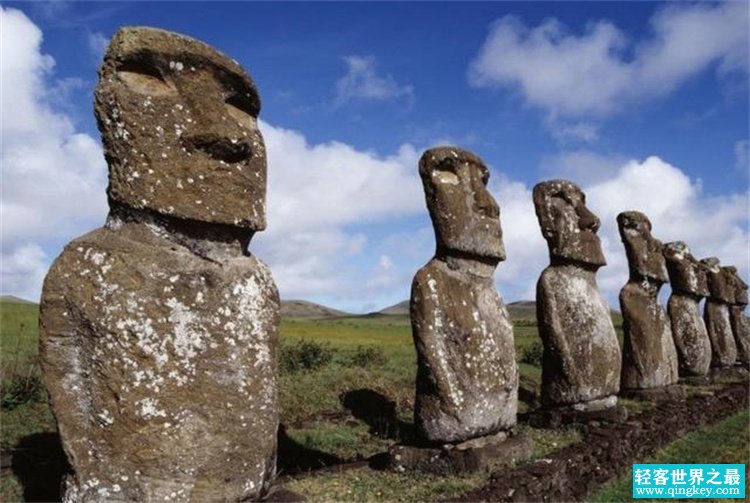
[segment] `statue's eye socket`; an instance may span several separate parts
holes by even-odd
[[[234,119],[245,127],[252,128],[256,121],[256,119],[250,111],[252,109],[249,104],[248,99],[245,99],[241,96],[236,94],[231,94],[225,101],[228,114]]]
[[[138,93],[153,96],[160,96],[173,95],[177,93],[175,87],[164,79],[156,68],[143,62],[133,61],[135,62],[127,62],[120,66],[117,71],[117,77],[126,84],[129,89]]]
[[[448,169],[442,169],[440,168],[433,170],[432,175],[439,183],[454,185],[458,185],[460,182],[458,175],[452,170]]]

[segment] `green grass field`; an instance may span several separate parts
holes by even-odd
[[[341,461],[361,460],[385,451],[399,437],[408,436],[413,420],[412,414],[416,360],[408,317],[404,316],[336,317],[322,320],[300,319],[284,320],[281,325],[282,365],[285,347],[293,349],[310,342],[325,350],[326,362],[314,370],[282,371],[280,381],[280,415],[288,443],[316,458]],[[342,472],[289,474],[292,469],[282,462],[280,468],[280,483],[314,501],[421,501],[449,498],[487,483],[489,472],[463,476],[440,477],[421,474],[384,472],[364,467]],[[1,302],[0,307],[0,354],[2,365],[2,393],[6,395],[14,391],[11,385],[16,380],[38,382],[37,342],[37,305]],[[55,432],[55,425],[43,391],[30,397],[3,401],[0,441],[2,450],[12,450],[31,435]],[[535,456],[542,456],[581,438],[575,429],[545,430],[520,427],[535,440]],[[518,358],[538,341],[536,328],[530,319],[516,325],[515,332]],[[21,501],[24,487],[12,472],[6,471],[0,483],[0,501]],[[351,399],[381,404],[384,411],[383,417],[362,417],[352,412]],[[542,373],[537,363],[519,363],[525,381],[538,385]],[[615,484],[595,496],[602,501],[612,501],[623,496],[621,487]],[[708,443],[694,448],[696,459],[716,459]],[[623,401],[629,408],[643,408],[643,403]],[[731,424],[747,426],[747,414]],[[747,437],[742,437],[736,445],[747,447]],[[519,403],[521,412],[527,406]]]

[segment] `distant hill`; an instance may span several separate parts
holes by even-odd
[[[34,302],[23,299],[15,296],[9,295],[0,295],[0,302],[10,304],[35,304]]]
[[[281,318],[325,318],[334,317],[351,316],[351,314],[308,301],[300,300],[281,300]]]
[[[522,300],[507,304],[508,311],[512,320],[529,319],[536,319],[536,302],[529,300]]]
[[[533,301],[518,301],[508,305],[510,315],[513,320],[522,319],[534,319],[536,316],[536,303]],[[370,314],[370,316],[377,315],[389,315],[406,316],[410,315],[409,308],[410,303],[408,299],[400,302],[376,312]]]
[[[405,300],[385,308],[374,314],[389,315],[409,315],[410,311],[410,300]]]

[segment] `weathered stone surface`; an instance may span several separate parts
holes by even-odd
[[[734,302],[734,290],[729,276],[720,266],[719,260],[714,257],[701,260],[707,271],[708,285],[710,294],[705,303],[704,310],[704,320],[711,344],[712,352],[711,367],[725,367],[734,365],[737,360],[737,347],[732,330],[730,318],[729,305]]]
[[[554,180],[538,184],[534,189],[534,202],[542,233],[549,245],[551,264],[542,273],[537,285],[537,317],[544,348],[542,372],[542,404],[547,407],[573,406],[596,400],[604,400],[617,394],[620,386],[621,352],[607,305],[599,292],[595,277],[596,272],[605,262],[597,234],[600,223],[598,218],[586,208],[584,193],[570,181]],[[614,398],[611,406],[617,404]]]
[[[253,231],[261,228],[264,177],[218,173],[265,168],[264,150],[252,148],[243,158],[234,150],[183,149],[185,139],[209,135],[217,146],[254,138],[262,145],[254,120],[229,124],[208,110],[226,106],[221,90],[256,93],[248,80],[238,78],[239,66],[197,41],[159,30],[127,27],[116,34],[105,56],[96,108],[110,166],[110,213],[105,226],[71,242],[54,263],[45,280],[40,313],[40,352],[45,382],[64,448],[74,473],[66,481],[65,501],[237,501],[257,498],[265,493],[275,474],[276,434],[278,425],[277,370],[278,293],[267,267],[246,251]],[[192,197],[203,197],[204,205],[189,201],[176,185],[179,179]],[[178,111],[193,119],[175,123]],[[185,126],[181,136],[174,129]]]
[[[524,414],[520,420],[538,428],[558,428],[564,425],[575,424],[584,424],[602,422],[625,422],[628,418],[628,410],[617,403],[618,397],[613,395],[603,399],[590,401],[567,406],[540,408]]]
[[[418,433],[423,441],[443,443],[458,442],[508,429],[516,423],[518,380],[512,328],[507,310],[493,284],[492,275],[498,263],[505,258],[498,206],[486,188],[489,172],[480,159],[467,151],[450,146],[426,150],[420,161],[419,169],[436,235],[437,249],[435,257],[417,272],[413,281],[410,306],[413,336],[418,356],[415,407],[415,421]]]
[[[685,389],[678,384],[677,384],[644,389],[625,389],[621,391],[621,397],[646,401],[656,402],[680,400],[684,399],[686,396]]]
[[[699,309],[700,299],[708,295],[708,289],[705,268],[694,258],[686,244],[680,241],[668,243],[663,248],[669,274],[672,291],[668,301],[667,309],[671,322],[673,339],[677,350],[680,376],[702,376],[708,373],[711,363],[711,344],[705,324]]]
[[[151,28],[125,28],[115,34],[105,55],[95,96],[95,109],[110,170],[108,193],[110,200],[135,208],[146,209],[165,215],[231,225],[261,231],[266,225],[265,207],[266,161],[264,142],[257,125],[260,102],[255,84],[238,63],[200,41],[170,32]]]
[[[750,327],[744,312],[748,302],[748,286],[738,274],[737,269],[731,265],[724,268],[729,275],[734,291],[734,302],[729,306],[730,312],[730,322],[737,347],[738,353],[738,359],[742,364],[746,366],[750,365]]]
[[[509,436],[502,432],[501,434],[478,438],[463,444],[454,445],[450,444],[439,447],[427,447],[403,445],[395,445],[389,451],[389,465],[391,469],[400,472],[408,470],[415,470],[443,475],[449,475],[463,473],[470,473],[488,469],[496,469],[527,460],[531,457],[533,446],[532,438],[523,434],[516,434]]]
[[[643,213],[632,211],[619,213],[617,220],[619,229],[626,251],[630,272],[629,282],[622,289],[619,297],[623,321],[624,338],[621,389],[646,389],[672,385],[678,381],[678,359],[669,319],[658,299],[660,287],[669,279],[661,243],[651,235],[651,223]]]

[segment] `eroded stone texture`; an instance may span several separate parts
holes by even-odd
[[[278,294],[268,267],[246,251],[253,232],[264,228],[265,156],[257,123],[258,95],[248,76],[237,64],[200,42],[176,34],[149,28],[124,28],[115,35],[107,51],[96,94],[96,110],[110,168],[110,212],[105,227],[72,241],[55,261],[45,280],[40,314],[40,350],[44,376],[63,445],[74,473],[66,480],[65,501],[236,501],[260,498],[275,475],[276,433],[278,425],[277,368]],[[244,106],[242,113],[231,111],[234,106]]]
[[[418,357],[415,408],[415,421],[420,437],[428,442],[453,443],[509,429],[516,423],[518,380],[512,328],[507,310],[492,281],[492,275],[498,263],[505,258],[498,206],[485,187],[490,173],[482,161],[470,152],[452,147],[441,147],[426,151],[420,161],[419,168],[436,236],[437,246],[435,257],[417,272],[412,285],[411,308],[412,331]]]
[[[671,322],[673,339],[677,350],[680,376],[704,376],[709,372],[711,361],[711,343],[699,307],[700,300],[708,295],[707,271],[691,253],[688,247],[684,242],[677,241],[665,244],[663,251],[669,275],[672,292],[668,300],[667,309]]]
[[[732,266],[725,267],[731,279],[734,291],[734,302],[730,306],[730,319],[732,330],[738,350],[738,359],[742,364],[746,366],[750,365],[750,328],[744,312],[748,304],[748,284],[739,276],[736,268]]]
[[[704,307],[704,319],[711,344],[712,352],[711,367],[726,367],[733,366],[737,359],[737,347],[731,326],[729,305],[734,302],[734,287],[730,275],[720,267],[719,258],[712,257],[701,260],[701,262],[707,270],[707,274],[709,294]]]
[[[585,205],[585,195],[575,184],[564,180],[553,180],[536,184],[533,193],[535,208],[542,232],[549,245],[551,264],[542,273],[537,285],[537,314],[540,335],[544,346],[542,373],[542,404],[548,407],[572,406],[577,410],[586,410],[588,404],[615,406],[620,384],[621,352],[608,307],[601,296],[595,278],[596,271],[605,263],[598,236],[599,220]]]
[[[119,31],[112,39],[99,72],[100,78],[95,95],[95,110],[110,171],[108,193],[109,199],[136,209],[144,209],[181,218],[231,225],[253,230],[263,230],[266,225],[265,207],[266,161],[264,142],[257,125],[260,102],[255,85],[238,63],[200,41],[162,30],[146,28],[128,28]]]
[[[619,298],[623,320],[624,343],[621,382],[621,389],[647,389],[668,386],[678,381],[678,360],[670,322],[666,312],[658,300],[658,294],[661,287],[669,279],[661,243],[651,235],[652,226],[645,214],[635,211],[619,213],[617,219],[619,231],[626,250],[631,278],[621,291]]]

